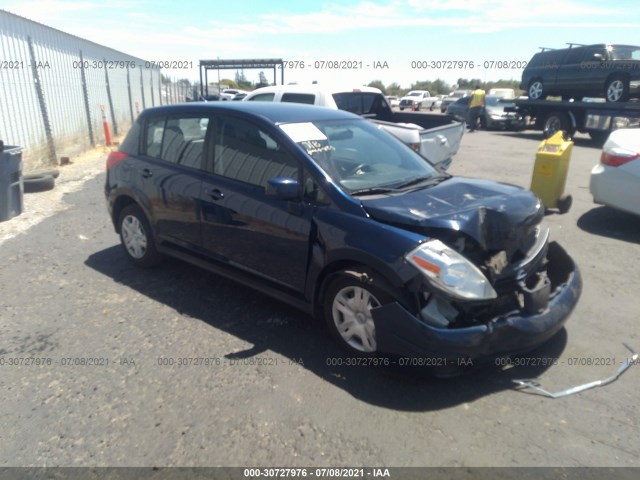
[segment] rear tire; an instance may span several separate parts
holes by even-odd
[[[546,117],[544,125],[544,130],[565,131],[570,138],[575,134],[575,127],[573,127],[570,117],[566,113],[562,112],[552,112]]]
[[[572,196],[570,195],[563,195],[558,199],[557,203],[558,209],[561,214],[567,213],[570,209],[572,204]]]
[[[530,82],[528,89],[528,95],[530,99],[537,100],[546,98],[546,94],[544,91],[544,87],[543,83],[541,79],[535,79]]]
[[[137,265],[141,267],[151,267],[157,265],[162,261],[163,257],[157,250],[152,230],[146,216],[140,207],[135,203],[124,208],[120,214],[119,221],[119,227],[121,243],[125,252],[130,260]]]

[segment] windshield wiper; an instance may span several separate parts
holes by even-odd
[[[397,189],[377,187],[370,188],[366,188],[353,191],[349,193],[353,196],[362,195],[374,195],[379,194],[392,193],[397,192]]]
[[[429,175],[427,176],[421,176],[417,177],[399,185],[393,185],[397,189],[401,189],[416,185],[426,183],[420,187],[433,185],[450,178],[450,175],[445,175],[433,176]]]

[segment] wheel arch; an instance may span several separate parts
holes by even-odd
[[[605,80],[602,92],[606,100],[607,96],[607,92],[609,84],[611,81],[618,79],[626,83],[626,95],[622,94],[627,98],[619,101],[618,103],[627,101],[629,97],[629,86],[631,79],[629,72],[620,71],[616,71],[609,74]]]
[[[136,196],[130,193],[124,193],[117,197],[113,202],[112,212],[111,217],[116,233],[120,234],[120,229],[119,220],[122,210],[128,206],[134,204],[140,207],[147,218],[152,229],[154,228],[153,222],[151,220],[150,212],[142,202],[140,202]]]
[[[343,258],[338,259],[327,265],[322,269],[316,278],[313,293],[313,313],[315,318],[323,318],[323,309],[324,297],[333,280],[342,272],[347,271],[353,272],[354,277],[357,278],[357,273],[364,271],[369,271],[373,274],[379,276],[385,283],[384,287],[390,294],[396,298],[406,304],[410,304],[413,300],[408,291],[403,289],[407,282],[400,277],[393,269],[382,265],[378,262],[367,260],[360,258]],[[419,276],[418,271],[415,276]]]

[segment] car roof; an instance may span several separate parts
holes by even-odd
[[[190,102],[179,104],[147,108],[141,115],[147,116],[156,115],[177,115],[187,113],[199,114],[226,113],[236,113],[254,115],[276,124],[306,121],[332,120],[339,119],[361,119],[363,118],[346,111],[311,105],[293,103],[253,102]]]
[[[582,45],[575,45],[568,47],[564,47],[556,49],[547,49],[536,53],[536,55],[543,54],[551,54],[555,52],[579,49],[593,48],[596,47],[601,48],[605,48],[609,46],[613,48],[630,48],[639,49],[640,46],[621,44],[612,44],[598,43],[600,44]]]
[[[253,90],[250,94],[263,93],[289,92],[302,93],[312,93],[323,92],[328,93],[361,92],[382,93],[380,89],[374,87],[362,86],[353,86],[314,84],[294,84],[290,85],[280,85],[264,87]]]

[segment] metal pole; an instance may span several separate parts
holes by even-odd
[[[133,103],[130,78],[130,70],[128,64],[127,67],[127,86],[129,102],[131,121],[132,126],[134,122]]]
[[[118,135],[118,129],[116,121],[115,116],[111,91],[108,73],[107,64],[107,60],[103,58],[104,64],[105,78],[107,94],[107,97],[109,105],[111,119],[113,127],[114,135]]]
[[[88,130],[90,142],[92,147],[96,147],[92,123],[89,102],[88,91],[86,79],[86,75],[84,66],[82,49],[81,51],[80,49],[79,54],[81,70],[81,81],[84,103],[86,116],[87,120]]]
[[[155,106],[154,92],[153,89],[153,70],[150,70],[150,89],[152,106]]]
[[[143,69],[141,69],[140,81],[142,98],[142,103],[143,111],[146,107],[145,96],[144,92],[143,73]]]
[[[50,121],[44,97],[44,94],[38,70],[32,40],[29,35],[27,38],[29,52],[31,60],[31,68],[42,119],[48,148],[49,158],[51,165],[57,165],[57,159]]]

